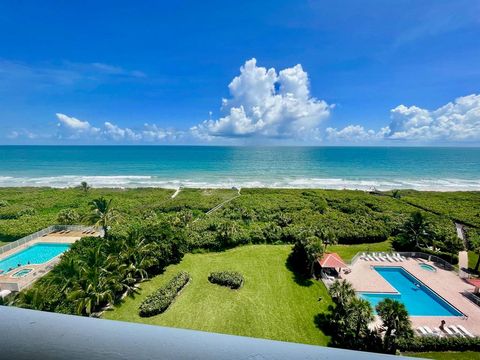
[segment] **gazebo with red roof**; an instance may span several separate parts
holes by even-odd
[[[323,268],[330,268],[337,269],[348,268],[348,266],[343,260],[337,253],[327,253],[322,256],[322,258],[318,260],[319,265]]]
[[[480,279],[478,278],[471,278],[466,280],[468,281],[467,282],[474,286],[475,288],[474,292],[476,293],[480,293]]]

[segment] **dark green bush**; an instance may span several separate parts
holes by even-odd
[[[181,271],[174,276],[166,285],[159,289],[154,293],[150,295],[142,302],[140,306],[139,311],[140,316],[144,317],[148,317],[156,315],[164,312],[171,304],[174,300],[177,295],[188,282],[190,280],[190,276],[187,272]]]
[[[480,351],[480,337],[471,338],[455,337],[442,337],[442,338],[430,336],[426,336],[424,337],[414,337],[413,339],[405,340],[399,340],[399,348],[401,351],[422,352],[427,352],[434,351],[432,352],[455,351]]]
[[[211,283],[216,284],[223,286],[229,287],[232,289],[237,289],[241,287],[244,281],[242,274],[234,271],[223,271],[219,272],[214,272],[210,273],[208,279]]]

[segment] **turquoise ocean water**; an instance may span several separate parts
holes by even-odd
[[[330,147],[219,147],[183,146],[0,146],[0,186],[42,186],[63,187],[76,186],[82,181],[86,181],[97,187],[156,187],[175,188],[182,185],[189,187],[260,187],[358,189],[369,189],[373,187],[378,189],[411,188],[421,190],[480,190],[480,148]]]

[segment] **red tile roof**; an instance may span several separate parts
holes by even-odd
[[[470,278],[472,279],[467,279],[467,282],[474,286],[478,288],[480,288],[480,279],[476,278]]]
[[[318,261],[320,265],[324,268],[344,268],[348,267],[342,259],[337,253],[326,253],[328,254],[324,254],[322,258]]]

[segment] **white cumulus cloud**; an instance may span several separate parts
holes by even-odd
[[[310,95],[308,75],[300,65],[282,70],[277,74],[274,68],[257,67],[256,59],[250,59],[240,69],[240,75],[234,78],[229,85],[230,98],[222,100],[222,112],[226,115],[216,120],[208,120],[190,129],[193,135],[203,139],[210,139],[218,137],[248,137],[283,138],[300,138],[317,134],[317,129],[321,122],[329,116],[332,105],[328,105],[325,101],[314,98]]]
[[[327,138],[332,141],[361,142],[369,142],[383,140],[394,140],[408,142],[433,143],[466,142],[480,142],[480,95],[473,94],[466,96],[460,97],[434,110],[430,110],[414,106],[400,105],[390,111],[390,124],[378,131],[372,130],[366,130],[362,125],[350,125],[340,130],[333,128],[326,128]]]

